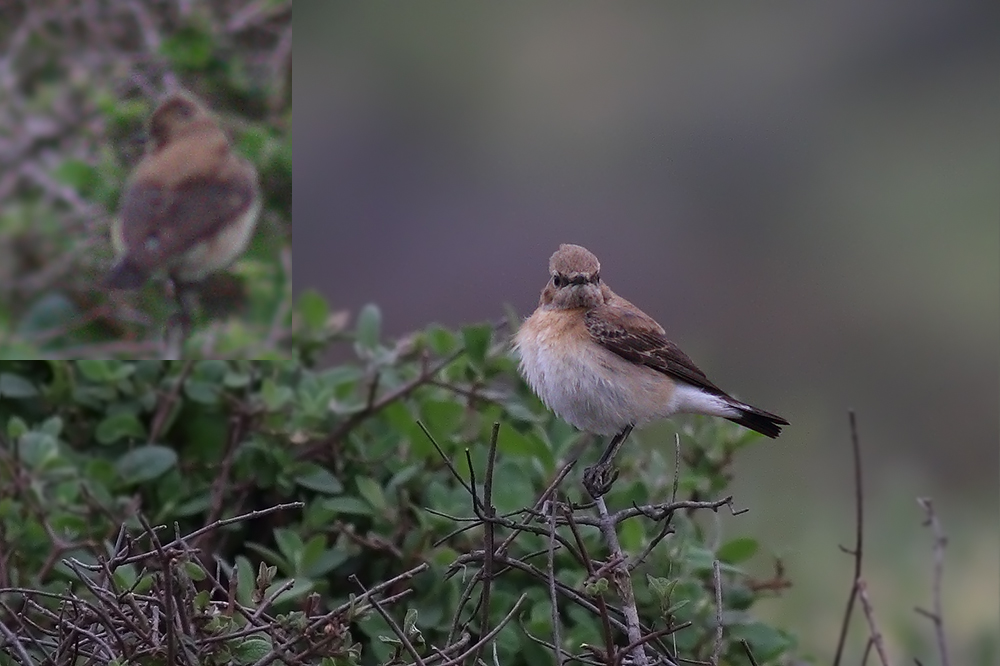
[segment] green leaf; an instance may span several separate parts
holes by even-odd
[[[184,383],[184,392],[186,396],[195,402],[207,405],[214,405],[218,403],[220,390],[218,384],[213,383],[192,377],[188,377]]]
[[[363,349],[369,350],[373,350],[377,349],[379,343],[381,323],[381,313],[377,305],[371,304],[366,304],[361,310],[358,316],[356,331],[356,341],[358,346]]]
[[[673,616],[677,614],[680,610],[687,606],[691,603],[691,599],[684,598],[686,599],[681,599],[674,603],[663,611],[663,616]]]
[[[153,444],[138,447],[122,456],[115,464],[116,471],[125,483],[131,485],[145,482],[157,478],[177,464],[177,454],[175,450],[165,446]]]
[[[356,477],[356,484],[358,491],[365,500],[377,511],[384,511],[387,507],[387,503],[381,487],[376,481],[369,477]]]
[[[182,27],[163,39],[159,51],[178,69],[193,71],[204,70],[212,62],[214,46],[212,33],[197,27]]]
[[[645,538],[644,524],[639,521],[634,519],[623,521],[619,526],[619,539],[622,549],[626,552],[637,552],[641,547]]]
[[[97,168],[79,159],[67,159],[54,169],[52,175],[56,180],[73,188],[85,197],[89,197],[98,187],[102,183]]]
[[[274,530],[275,542],[284,558],[294,565],[300,561],[304,547],[304,544],[300,536],[292,530],[284,528],[278,528]]]
[[[734,564],[744,561],[750,558],[757,552],[759,545],[757,541],[750,537],[741,537],[729,541],[721,546],[716,553],[717,558],[722,562]]]
[[[26,422],[19,416],[12,416],[7,424],[7,435],[12,439],[17,439],[29,431],[29,428]]]
[[[329,317],[329,307],[326,301],[320,293],[314,289],[306,289],[299,297],[297,308],[303,323],[307,328],[319,330],[324,329]]]
[[[232,371],[227,373],[223,379],[224,386],[235,389],[247,387],[251,381],[250,374]]]
[[[242,555],[238,555],[235,559],[235,573],[237,580],[237,595],[239,602],[245,605],[250,605],[255,577],[255,570],[249,559]]]
[[[75,362],[80,371],[87,380],[97,383],[100,383],[112,381],[115,375],[111,365],[112,361],[88,359],[84,359]]]
[[[206,577],[206,573],[202,566],[193,561],[182,562],[182,567],[185,573],[194,581],[203,581]]]
[[[288,385],[278,385],[272,378],[266,378],[263,383],[260,395],[266,408],[270,411],[274,412],[280,410],[292,400],[294,396],[293,390]]]
[[[322,507],[336,514],[361,515],[372,515],[371,507],[360,499],[355,497],[345,496],[343,497],[337,497],[328,499],[322,502]]]
[[[703,547],[694,546],[689,548],[685,551],[685,563],[694,570],[699,571],[709,572],[713,571],[715,558],[714,553]]]
[[[35,431],[29,431],[20,438],[19,443],[20,457],[29,467],[40,468],[60,457],[58,439],[46,433]]]
[[[238,664],[251,664],[256,662],[272,651],[272,643],[265,637],[254,636],[229,642],[233,657]]]
[[[347,561],[349,555],[346,551],[336,548],[327,549],[310,563],[304,563],[302,574],[306,576],[316,578],[324,576],[337,567]]]
[[[95,437],[100,444],[107,445],[112,444],[124,439],[144,439],[147,435],[144,426],[134,414],[125,412],[108,415],[98,424],[95,430]]]
[[[426,328],[424,335],[428,345],[434,353],[440,356],[445,356],[453,352],[456,347],[456,336],[450,331],[437,324],[432,324]]]
[[[474,366],[481,368],[485,361],[492,335],[492,326],[489,324],[481,324],[463,327],[462,332],[463,340],[466,353]]]
[[[550,469],[554,464],[554,459],[552,453],[541,438],[533,432],[521,433],[513,427],[501,425],[498,435],[497,443],[498,451],[513,455],[528,456],[542,462]]]
[[[315,585],[314,581],[310,580],[296,580],[292,586],[276,596],[273,602],[276,606],[303,598],[313,592]],[[272,594],[288,580],[284,579],[276,579],[271,586],[269,586],[265,592],[265,597]]]
[[[39,392],[29,380],[17,374],[9,373],[0,373],[0,398],[21,399],[29,398],[37,396]]]
[[[17,326],[18,334],[25,337],[31,337],[40,332],[66,326],[79,320],[81,313],[75,304],[66,296],[59,292],[49,292],[33,303],[21,318]],[[59,336],[55,341],[66,336]]]
[[[525,504],[525,497],[535,492],[531,482],[533,476],[523,463],[519,464],[513,460],[500,457],[496,467],[492,493],[493,503],[499,512],[505,513],[522,509]]]
[[[418,612],[415,608],[408,609],[404,618],[404,623],[403,627],[404,633],[408,636],[412,635],[416,629],[416,623]]]
[[[47,419],[40,425],[39,430],[54,437],[58,437],[62,434],[63,424],[63,419],[59,416],[52,416]]]
[[[656,595],[660,602],[662,603],[668,599],[676,586],[678,581],[675,579],[670,579],[663,577],[657,577],[647,574],[647,581],[650,587]]]
[[[760,622],[753,622],[749,624],[731,626],[728,633],[731,640],[746,640],[750,645],[752,652],[759,663],[771,661],[795,645],[795,641],[786,633]]]
[[[257,126],[249,127],[239,135],[237,142],[240,152],[254,163],[259,164],[263,161],[268,144],[273,143],[270,132],[266,128]]]
[[[295,477],[296,483],[306,488],[330,495],[336,495],[343,492],[343,486],[339,479],[326,469],[315,463],[306,463]]]
[[[230,370],[230,363],[220,360],[204,360],[199,362],[193,367],[192,376],[213,383],[217,383],[223,380],[226,375]]]
[[[423,421],[429,432],[439,441],[453,434],[461,426],[465,413],[465,407],[456,401],[446,400],[428,400],[422,402],[420,406]]]
[[[152,588],[154,581],[154,576],[151,574],[147,574],[138,580],[138,581],[132,588],[133,594],[145,594]]]

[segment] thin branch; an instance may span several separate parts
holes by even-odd
[[[889,666],[890,663],[886,654],[882,635],[876,623],[873,610],[867,594],[867,585],[863,579],[859,579],[856,584],[856,588],[870,629],[871,640],[879,657],[882,666]]]
[[[851,588],[840,629],[840,633],[832,666],[839,666],[845,645],[851,617],[858,592],[857,581],[861,580],[862,570],[863,538],[863,486],[861,456],[855,413],[852,409],[849,413],[849,417],[854,467],[855,503],[855,545],[852,551],[843,550],[852,554],[854,561],[854,574],[853,579],[855,583]]]
[[[496,514],[496,509],[492,503],[492,496],[498,438],[500,427],[500,422],[494,422],[492,429],[488,453],[486,475],[484,481],[483,503],[481,510],[484,523],[484,549],[485,555],[480,577],[483,583],[480,600],[481,610],[481,631],[486,629],[489,625],[490,605],[490,598],[494,573],[493,557],[495,544],[495,524],[493,520]],[[474,653],[473,663],[479,663],[482,647]],[[469,465],[471,475],[473,471],[472,464]]]
[[[926,514],[924,525],[930,527],[934,536],[933,553],[934,560],[932,582],[932,599],[933,609],[931,613],[917,607],[917,612],[929,618],[933,622],[940,659],[941,666],[950,666],[950,660],[946,642],[941,587],[943,575],[944,559],[944,551],[947,544],[947,539],[939,521],[930,498],[918,498],[918,503],[924,510]]]
[[[442,359],[432,366],[422,369],[418,376],[412,380],[399,386],[385,394],[376,401],[366,404],[365,408],[351,415],[338,425],[331,434],[318,443],[302,448],[296,456],[300,459],[307,459],[328,448],[333,443],[340,441],[350,432],[361,423],[365,421],[391,404],[406,397],[415,390],[426,384],[439,372],[465,352],[463,348]]]
[[[640,645],[636,649],[634,663],[638,666],[648,666],[648,661],[644,649],[641,644],[642,631],[628,567],[623,565],[615,567],[614,576],[619,595],[622,601],[622,608],[625,618],[629,643]],[[610,557],[624,563],[627,559],[622,550],[616,532],[616,525],[608,511],[603,497],[597,497],[595,502],[600,518],[600,529],[610,552]],[[617,662],[629,655],[625,651],[616,656]]]
[[[757,661],[752,652],[748,642],[746,639],[740,639],[740,643],[746,655],[752,666],[759,666]]]
[[[528,597],[527,593],[522,593],[509,612],[494,629],[481,638],[476,644],[454,658],[442,664],[442,666],[455,666],[462,663],[466,658],[483,645],[493,640],[500,632],[513,618]]]
[[[557,502],[553,500],[550,504],[549,528],[550,532],[548,551],[547,571],[549,578],[549,591],[551,610],[552,628],[556,659],[556,665],[560,666],[564,663],[558,602],[555,577],[555,536],[557,531],[556,522]]]
[[[411,642],[405,632],[392,617],[379,603],[373,596],[369,596],[369,601],[375,609],[387,623],[405,647],[418,666],[427,666]],[[369,592],[363,585],[355,574],[350,574],[349,579],[364,593]]]
[[[715,592],[716,612],[716,631],[711,662],[713,666],[718,666],[723,642],[723,615],[722,592],[720,562],[716,558],[713,562],[713,576]]]

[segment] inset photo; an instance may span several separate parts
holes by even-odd
[[[3,359],[277,359],[291,356],[292,2],[215,1],[197,2],[15,2],[5,5],[0,50],[4,53],[0,83],[0,127],[18,129],[0,134],[0,354]]]

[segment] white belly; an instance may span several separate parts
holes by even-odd
[[[531,388],[550,409],[573,426],[593,434],[608,435],[617,433],[628,426],[638,426],[682,412],[728,417],[740,414],[725,399],[646,367],[633,364],[592,341],[581,317],[568,316],[565,312],[539,311],[526,321],[515,337],[515,346],[520,357],[520,371]]]
[[[214,237],[194,246],[176,261],[175,269],[178,276],[184,281],[197,281],[202,279],[208,274],[225,268],[244,252],[253,235],[262,204],[259,196],[238,221],[230,225]]]
[[[601,435],[614,434],[631,425],[639,425],[673,413],[671,399],[675,384],[667,377],[649,369],[630,364],[613,353],[598,346],[570,326],[551,326],[551,313],[539,313],[529,319],[518,333],[515,344],[520,357],[521,373],[536,394],[556,414],[578,429]]]

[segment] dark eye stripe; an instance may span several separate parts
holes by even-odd
[[[570,285],[598,284],[600,281],[599,273],[589,277],[584,275],[579,275],[572,278],[569,278],[561,274],[556,274],[552,276],[552,282],[555,287],[559,288]]]

